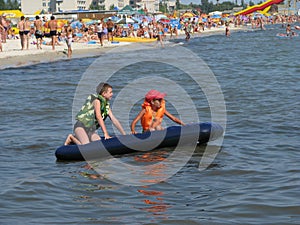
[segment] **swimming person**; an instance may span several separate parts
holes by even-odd
[[[142,105],[142,109],[133,121],[132,120],[131,126],[131,130],[132,134],[136,134],[135,127],[137,122],[140,120],[143,128],[143,132],[150,131],[158,130],[162,130],[163,129],[161,125],[163,118],[164,114],[165,115],[173,121],[181,125],[185,125],[182,121],[174,116],[166,110],[165,106],[165,102],[164,98],[166,94],[160,92],[156,90],[151,90],[146,94],[144,102]]]

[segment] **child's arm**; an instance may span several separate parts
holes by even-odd
[[[144,109],[139,112],[139,113],[132,122],[131,125],[131,132],[132,134],[136,134],[135,128],[136,124],[142,117],[145,113],[145,109]]]
[[[113,114],[111,109],[110,108],[108,115],[110,118],[115,127],[119,130],[122,135],[125,135],[126,134],[121,124]]]
[[[181,125],[185,125],[181,120],[174,116],[166,110],[165,111],[165,115],[173,121]]]
[[[111,138],[108,133],[102,117],[101,114],[100,106],[101,104],[99,99],[95,99],[93,102],[95,114],[95,116],[103,132],[105,139],[107,139]]]

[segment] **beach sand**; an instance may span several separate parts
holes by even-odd
[[[66,44],[63,41],[60,46],[56,46],[54,51],[51,46],[47,45],[42,45],[42,50],[37,50],[36,45],[30,44],[29,50],[21,50],[20,40],[7,40],[7,43],[3,44],[3,52],[0,52],[0,70],[5,68],[18,67],[24,66],[41,63],[51,62],[63,60],[69,60],[66,54],[67,48]],[[72,49],[73,51],[72,58],[76,58],[91,57],[103,54],[112,48],[122,45],[127,45],[130,43],[124,43],[112,44],[107,42],[102,48],[99,43],[94,44],[80,43],[72,43]],[[31,42],[35,41],[35,39],[31,39]],[[46,39],[46,41],[50,41],[50,39]]]
[[[31,65],[41,63],[51,62],[65,60],[69,60],[66,55],[67,45],[63,41],[60,46],[56,46],[55,50],[52,50],[52,46],[48,45],[42,45],[43,50],[38,50],[34,44],[30,44],[29,50],[21,50],[20,39],[14,40],[7,40],[7,43],[3,43],[3,52],[0,52],[0,69],[19,67]],[[78,58],[91,57],[98,56],[107,52],[113,48],[120,46],[135,44],[124,42],[114,43],[104,42],[104,46],[100,46],[99,41],[95,44],[79,43],[72,43],[72,47],[73,51],[72,58]],[[203,32],[190,35],[192,38],[204,36],[216,34],[225,34],[225,27],[208,29]],[[239,28],[232,27],[230,31],[245,29],[245,27],[237,27]],[[184,39],[186,37],[182,31],[178,38]],[[30,41],[30,43],[36,41],[34,37]],[[45,39],[47,43],[51,39],[46,39]],[[170,39],[167,35],[167,41]]]

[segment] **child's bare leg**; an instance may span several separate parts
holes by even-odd
[[[66,140],[64,145],[70,145],[72,143],[79,145],[82,143],[74,136],[75,135],[69,134]]]
[[[91,134],[91,141],[94,141],[101,140],[101,137],[95,132]]]
[[[74,132],[75,132],[75,135],[77,139],[78,139],[81,144],[86,144],[90,142],[88,135],[85,130],[85,129],[81,127],[77,127]]]

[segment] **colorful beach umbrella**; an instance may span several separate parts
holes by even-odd
[[[190,18],[195,16],[196,15],[191,12],[187,12],[183,14],[182,17]]]

